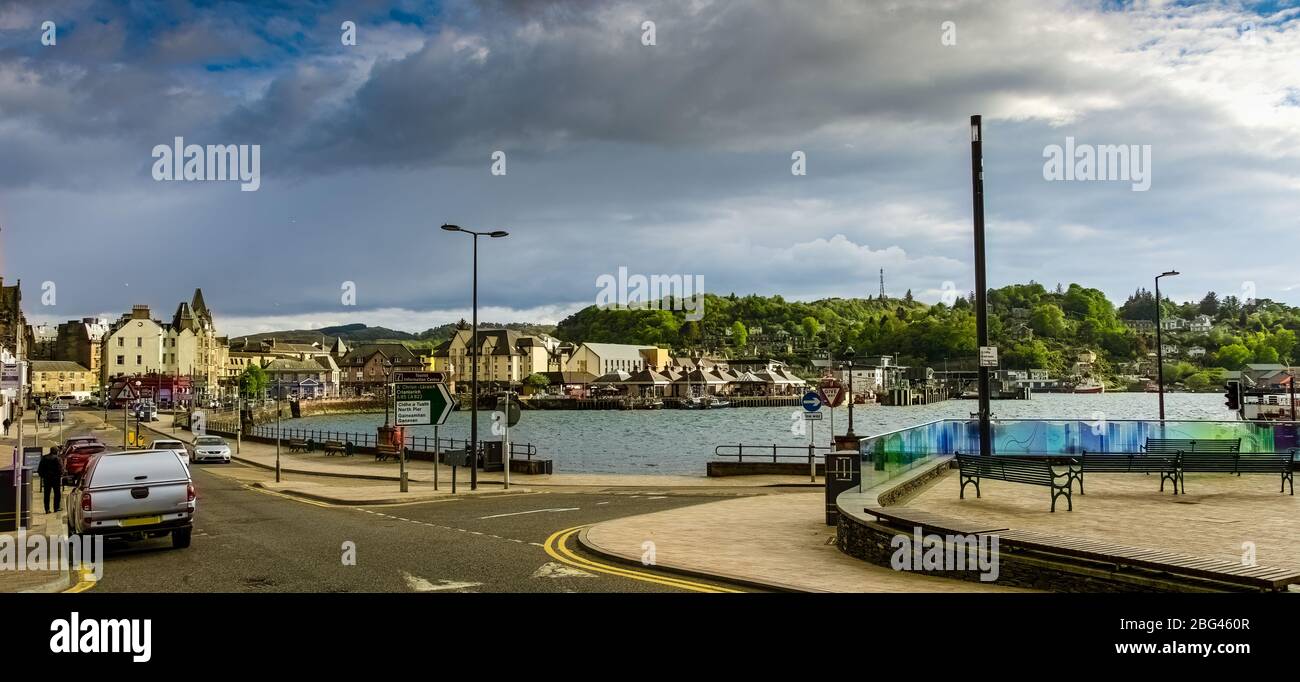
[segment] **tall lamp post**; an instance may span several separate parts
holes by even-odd
[[[277,372],[276,383],[276,407],[277,411],[276,426],[276,461],[275,474],[277,483],[281,482],[281,465],[280,458],[281,448],[280,425],[281,399],[282,390],[281,383],[282,375]]]
[[[478,434],[477,429],[478,367],[480,359],[477,333],[478,329],[477,312],[477,240],[481,235],[493,238],[505,238],[509,232],[499,230],[490,232],[476,232],[451,224],[443,224],[440,228],[446,231],[467,233],[473,237],[472,266],[472,338],[471,342],[472,354],[471,399],[471,425],[470,438],[466,448],[468,452],[473,447],[473,454],[470,464],[471,472],[471,490],[477,490],[477,454]]]
[[[1156,315],[1155,321],[1157,345],[1157,369],[1159,404],[1159,419],[1162,423],[1165,419],[1165,412],[1163,378],[1163,347],[1161,329],[1161,300],[1159,286],[1159,282],[1162,277],[1178,276],[1179,272],[1170,270],[1155,277],[1155,293]]]

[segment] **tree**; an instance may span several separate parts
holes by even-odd
[[[731,327],[733,344],[736,348],[743,349],[748,344],[748,331],[746,327],[740,320],[736,320]]]
[[[1051,303],[1045,303],[1037,306],[1031,311],[1029,325],[1034,332],[1051,338],[1060,338],[1066,334],[1066,326],[1064,314],[1060,307]]]
[[[803,333],[810,341],[814,339],[821,330],[820,322],[814,317],[810,316],[807,316],[803,318],[801,325]]]
[[[541,373],[533,373],[524,378],[522,385],[532,393],[538,393],[544,391],[550,384],[550,379]]]
[[[266,389],[270,382],[268,374],[259,366],[255,364],[250,364],[241,375],[239,379],[239,385],[242,395],[248,398],[260,398],[264,396]]]
[[[1243,345],[1239,343],[1233,343],[1220,348],[1216,354],[1216,364],[1230,370],[1239,370],[1247,363],[1251,361],[1253,355],[1251,351]]]
[[[1198,312],[1213,317],[1217,315],[1220,305],[1216,293],[1210,290],[1198,305]]]

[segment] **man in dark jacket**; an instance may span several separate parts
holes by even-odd
[[[61,507],[61,486],[63,469],[62,464],[58,456],[56,447],[51,447],[47,453],[43,455],[38,466],[38,474],[41,479],[44,496],[45,513],[50,514],[51,498],[53,494],[55,513],[59,512]]]

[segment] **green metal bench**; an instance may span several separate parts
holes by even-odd
[[[980,495],[980,480],[985,478],[1048,487],[1051,493],[1051,511],[1054,512],[1057,499],[1062,496],[1067,497],[1068,511],[1072,511],[1072,483],[1077,473],[1077,465],[1065,463],[1066,470],[1060,473],[1056,470],[1061,466],[1045,458],[1023,458],[1004,456],[991,456],[967,455],[957,452],[955,456],[959,465],[961,487],[958,498],[964,499],[964,489],[967,484],[974,483],[978,499]]]

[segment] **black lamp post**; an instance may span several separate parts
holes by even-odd
[[[1162,423],[1165,419],[1164,390],[1163,385],[1163,354],[1161,314],[1161,300],[1159,286],[1159,281],[1162,277],[1177,276],[1179,272],[1170,270],[1155,277],[1156,330],[1157,348],[1157,369],[1159,404],[1159,418]]]
[[[443,224],[440,228],[446,231],[467,233],[473,237],[472,266],[472,338],[471,342],[472,364],[471,389],[471,425],[470,438],[466,448],[467,452],[474,448],[470,464],[471,470],[471,490],[477,490],[477,470],[478,458],[477,447],[478,443],[477,432],[478,366],[480,358],[477,333],[478,329],[477,312],[477,240],[481,235],[493,238],[502,238],[508,236],[508,232],[499,230],[490,232],[476,232],[451,224]]]

